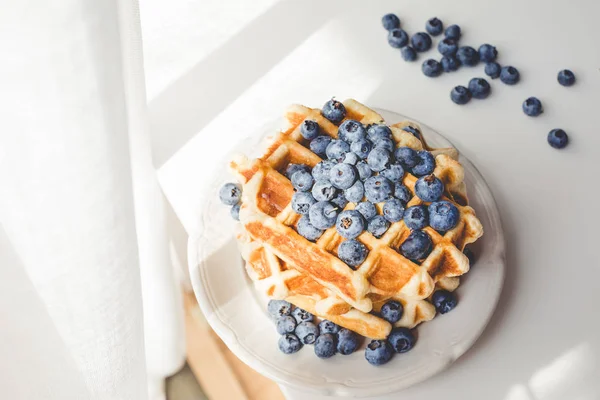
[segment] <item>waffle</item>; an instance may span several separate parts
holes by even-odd
[[[410,232],[402,221],[393,224],[379,240],[366,231],[357,238],[369,248],[368,258],[354,271],[336,257],[337,246],[343,241],[334,228],[328,229],[314,244],[296,233],[295,226],[300,216],[292,211],[290,203],[294,191],[289,180],[281,172],[291,163],[303,163],[312,167],[322,159],[306,147],[307,143],[299,132],[299,126],[306,119],[315,119],[319,124],[322,132],[336,138],[338,127],[322,117],[319,111],[296,105],[289,108],[286,114],[288,126],[274,138],[262,157],[252,161],[240,156],[231,162],[231,167],[244,187],[240,219],[242,223],[238,238],[249,275],[268,296],[287,299],[296,305],[371,338],[384,338],[391,328],[389,323],[369,313],[391,298],[401,301],[406,309],[403,318],[395,325],[412,327],[435,316],[433,306],[425,300],[432,292],[435,285],[453,290],[459,285],[458,277],[469,270],[468,259],[461,253],[465,245],[474,241],[482,234],[481,225],[473,210],[468,206],[462,166],[456,161],[456,149],[430,149],[427,144],[402,128],[412,122],[403,122],[390,126],[397,145],[432,151],[436,159],[435,175],[443,181],[446,188],[445,199],[454,202],[460,212],[460,223],[444,235],[426,227],[435,248],[420,266],[403,257],[396,250]],[[366,124],[384,122],[380,115],[354,100],[348,100],[344,102],[348,117]],[[412,192],[416,178],[408,173],[403,182]],[[420,204],[421,200],[414,195],[408,205]],[[354,206],[349,203],[346,210]]]

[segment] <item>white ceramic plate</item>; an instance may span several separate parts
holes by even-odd
[[[472,247],[477,255],[476,263],[470,272],[462,278],[462,285],[458,288],[459,304],[456,309],[418,327],[418,343],[410,352],[396,356],[384,366],[374,367],[367,363],[362,350],[348,356],[337,355],[327,360],[316,358],[312,346],[306,346],[294,355],[283,355],[277,347],[278,335],[266,312],[266,300],[257,294],[245,271],[234,237],[235,222],[230,217],[228,208],[219,202],[217,193],[222,183],[233,180],[224,167],[221,176],[216,177],[211,187],[207,187],[207,201],[199,207],[200,231],[198,237],[190,237],[188,248],[190,274],[197,299],[209,323],[231,350],[244,362],[262,374],[284,385],[325,395],[352,396],[373,396],[394,392],[426,379],[443,370],[470,348],[483,331],[493,313],[502,288],[505,270],[504,239],[496,204],[482,176],[468,160],[461,156],[460,161],[464,167],[469,199],[484,227],[484,236]],[[441,135],[425,125],[421,124],[427,143],[433,147],[451,147],[450,142]],[[258,135],[253,135],[238,145],[237,150],[244,153],[257,148],[262,140]],[[378,109],[389,125],[407,118],[398,114]],[[271,125],[265,127],[265,136],[276,131],[280,127]],[[223,155],[224,166],[228,155]]]

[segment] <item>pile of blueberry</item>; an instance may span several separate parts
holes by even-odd
[[[444,72],[456,71],[462,66],[475,67],[480,61],[485,63],[484,73],[492,79],[500,78],[502,82],[508,85],[516,85],[520,79],[519,71],[514,66],[502,66],[496,61],[498,54],[496,47],[489,44],[482,44],[477,50],[470,46],[459,46],[459,41],[461,37],[461,28],[457,25],[451,25],[445,29],[441,20],[435,17],[426,22],[426,32],[417,32],[409,38],[407,32],[400,28],[400,20],[395,14],[387,14],[382,19],[382,24],[388,32],[388,43],[395,48],[400,48],[403,59],[407,61],[416,61],[418,53],[428,51],[432,46],[432,36],[437,36],[444,33],[444,37],[438,44],[437,48],[442,57],[440,61],[433,59],[426,59],[422,65],[422,72],[429,77],[438,77]],[[470,80],[467,87],[460,85],[453,88],[450,93],[450,97],[453,102],[460,105],[468,104],[472,98],[479,99],[486,99],[491,94],[491,86],[487,80],[479,76]],[[564,148],[568,143],[568,136],[561,128],[550,131],[547,138],[550,145],[555,148]],[[523,102],[522,109],[527,116],[538,116],[543,112],[542,103],[536,97],[530,97]],[[564,86],[572,86],[575,82],[575,75],[569,70],[565,69],[558,72],[558,82]]]

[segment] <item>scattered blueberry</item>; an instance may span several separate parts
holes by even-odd
[[[417,53],[413,47],[409,46],[406,46],[401,49],[401,55],[404,60],[409,62],[414,61],[417,59]]]
[[[310,206],[309,212],[308,214],[310,223],[317,229],[326,229],[331,227],[335,225],[337,214],[337,208],[332,204],[326,201],[319,201]]]
[[[422,71],[425,76],[430,77],[438,77],[443,71],[442,65],[437,61],[433,59],[428,59],[423,62],[422,67]]]
[[[366,130],[364,126],[359,122],[355,120],[349,119],[342,123],[339,127],[338,132],[338,138],[348,143],[352,143],[357,140],[365,138],[366,134]]]
[[[309,166],[304,164],[294,164],[292,163],[288,165],[286,169],[285,176],[290,180],[293,175],[293,174],[299,171],[304,171],[311,172],[311,170]]]
[[[328,358],[333,356],[336,352],[336,345],[335,338],[332,334],[328,333],[322,333],[316,340],[314,346],[314,351],[316,355],[320,358]]]
[[[312,322],[314,319],[314,315],[309,312],[303,309],[297,307],[292,311],[292,315],[295,319],[298,324],[302,322]]]
[[[403,216],[404,212],[404,208],[403,204],[400,200],[395,198],[391,198],[384,203],[383,210],[383,215],[388,221],[392,222],[396,222],[401,220]]]
[[[436,309],[440,314],[444,314],[450,311],[456,307],[458,301],[454,293],[446,290],[437,290],[432,296],[432,302]]]
[[[407,352],[413,348],[416,342],[416,338],[410,329],[403,327],[393,328],[388,338],[389,343],[396,353],[403,353]]]
[[[445,232],[455,227],[459,220],[459,212],[456,206],[450,202],[446,201],[438,201],[440,202],[435,202],[429,205],[428,209],[429,215],[429,224],[434,230]]]
[[[289,333],[280,337],[278,342],[278,346],[281,351],[286,354],[291,354],[299,351],[302,346],[302,344],[296,335]]]
[[[365,221],[361,213],[355,210],[345,210],[340,213],[337,218],[336,227],[337,232],[343,237],[347,239],[353,239],[360,235],[365,229]]]
[[[394,197],[398,199],[405,205],[409,202],[412,197],[411,193],[407,187],[399,183],[395,185],[394,192]]]
[[[408,35],[404,30],[400,29],[391,29],[388,34],[388,41],[389,45],[395,48],[400,48],[405,47],[408,43],[409,39]]]
[[[314,180],[310,172],[304,171],[297,171],[292,175],[291,180],[292,186],[298,191],[305,192],[310,190],[314,184]]]
[[[414,167],[419,162],[419,158],[416,151],[411,148],[407,147],[398,147],[395,152],[395,157],[398,162],[405,168],[410,169]]]
[[[401,318],[403,314],[403,307],[401,303],[395,300],[390,300],[385,303],[381,308],[380,313],[383,319],[384,319],[392,324],[398,322]]]
[[[304,215],[299,219],[297,226],[297,230],[299,234],[308,240],[314,242],[323,234],[323,230],[318,229],[313,226],[310,222],[308,216]]]
[[[292,208],[296,213],[304,215],[308,213],[311,206],[316,203],[316,201],[312,194],[307,192],[295,192],[292,198],[291,204]]]
[[[276,322],[276,326],[277,332],[281,335],[283,335],[287,333],[293,333],[296,327],[296,321],[294,317],[287,315],[289,316],[283,316],[279,318]]]
[[[382,24],[385,29],[389,31],[390,30],[399,28],[400,24],[400,19],[394,14],[389,13],[391,14],[387,14],[382,17]]]
[[[371,364],[376,366],[386,364],[392,357],[393,351],[390,345],[387,341],[383,340],[372,340],[367,346],[365,353],[365,359]]]
[[[380,172],[380,174],[388,179],[393,183],[397,183],[401,181],[404,175],[404,170],[401,164],[399,163],[392,163],[387,168]]]
[[[344,105],[340,102],[334,99],[330,99],[323,107],[321,113],[324,117],[333,123],[337,124],[343,120],[346,115],[346,110]]]
[[[353,142],[352,143],[350,148],[352,152],[358,156],[359,158],[364,159],[366,158],[371,150],[372,146],[370,141],[366,139],[363,138]]]
[[[342,162],[346,153],[350,152],[350,146],[346,141],[334,139],[329,144],[326,149],[326,154],[328,159],[333,161]]]
[[[440,199],[444,191],[444,186],[439,178],[432,174],[420,178],[416,181],[415,186],[415,193],[418,197],[424,201],[429,202],[434,202]]]
[[[350,187],[354,184],[358,178],[358,173],[356,169],[353,165],[344,163],[340,163],[332,167],[330,171],[330,181],[336,188],[341,189],[346,189]]]
[[[520,78],[520,76],[519,71],[515,68],[511,66],[505,66],[501,68],[500,79],[503,83],[510,85],[513,85],[519,82]]]
[[[429,224],[429,219],[428,212],[426,207],[422,205],[413,206],[406,209],[403,219],[405,224],[409,229],[413,230],[417,230],[422,229]]]
[[[311,191],[313,198],[317,201],[327,201],[332,200],[335,196],[337,191],[335,187],[333,186],[331,182],[327,181],[317,181],[313,186]]]
[[[365,181],[367,179],[372,176],[372,171],[368,164],[364,161],[359,161],[356,165],[357,170],[361,181]]]
[[[458,70],[460,66],[460,62],[456,57],[452,56],[443,56],[441,60],[441,65],[444,72],[452,72]]]
[[[559,83],[564,86],[571,86],[575,83],[576,79],[574,73],[568,69],[564,69],[559,72],[557,78]]]
[[[302,124],[300,130],[301,135],[306,139],[309,140],[315,139],[318,136],[319,132],[319,126],[317,122],[313,120],[305,120]]]
[[[382,215],[377,215],[368,221],[367,229],[374,237],[379,238],[386,232],[390,224]]]
[[[491,62],[486,64],[484,70],[485,74],[489,76],[491,79],[495,79],[499,77],[500,77],[501,71],[501,65],[496,62]]]
[[[219,192],[219,197],[222,203],[226,205],[232,206],[236,204],[240,201],[242,193],[242,189],[241,189],[240,185],[232,183],[225,183],[221,188]]]
[[[350,330],[343,328],[338,332],[337,337],[337,350],[339,354],[345,355],[349,355],[356,351],[360,345],[360,336],[354,332]]]
[[[479,55],[477,51],[473,47],[467,46],[463,46],[458,49],[456,56],[462,65],[469,66],[474,66],[478,64],[479,60]]]
[[[386,148],[381,148],[375,147],[369,154],[367,158],[367,163],[373,171],[382,171],[388,167],[391,160],[390,152]]]
[[[319,331],[317,326],[313,322],[307,321],[301,321],[297,326],[295,332],[296,335],[301,342],[306,345],[314,344],[317,339],[319,335]]]
[[[344,158],[342,162],[348,164],[352,165],[356,165],[359,160],[359,156],[352,152],[349,152],[344,155]]]
[[[402,130],[410,133],[418,139],[420,139],[421,134],[418,128],[409,125],[404,127],[403,126]]]
[[[400,251],[403,256],[409,259],[414,260],[419,260],[427,257],[431,251],[432,243],[431,239],[428,234],[423,231],[419,230],[413,230],[410,234],[400,247]]]
[[[472,94],[468,88],[459,85],[453,88],[450,94],[451,100],[455,103],[459,105],[463,105],[467,103],[471,100],[472,96]]]
[[[387,125],[383,124],[373,124],[368,127],[367,132],[368,139],[375,143],[381,139],[385,138],[392,139],[392,131]]]
[[[322,136],[318,136],[312,140],[311,141],[309,145],[311,151],[316,154],[320,157],[322,157],[326,155],[326,149],[332,140],[331,137],[324,135],[320,135]]]
[[[323,318],[319,324],[319,330],[321,334],[337,334],[341,328],[336,324],[331,321],[324,319]]]
[[[376,214],[377,216],[377,210],[374,204],[368,201],[363,201],[365,202],[360,202],[355,208],[355,210],[359,211],[367,221],[374,217]]]
[[[427,33],[423,32],[418,32],[411,37],[411,44],[414,49],[418,52],[423,52],[427,51],[431,48],[432,42],[431,37]]]
[[[435,159],[431,153],[424,150],[422,150],[417,152],[418,161],[416,165],[412,169],[412,174],[418,177],[431,174],[435,168]]]
[[[531,116],[533,117],[538,116],[543,113],[543,109],[541,101],[535,97],[529,97],[523,102],[522,107],[523,111],[526,115]]]
[[[548,137],[548,142],[552,147],[557,149],[561,149],[567,146],[568,142],[568,135],[564,130],[560,129],[554,129],[549,132]]]
[[[473,98],[480,99],[484,99],[488,97],[491,91],[491,87],[485,79],[481,78],[473,78],[469,81],[468,88],[471,93]]]
[[[239,221],[239,216],[240,208],[241,204],[239,203],[231,207],[230,212],[231,217],[235,220]]]
[[[331,168],[335,165],[335,162],[328,160],[324,160],[315,165],[315,166],[312,170],[312,176],[316,182],[323,181],[329,181],[329,176]]]
[[[275,320],[283,316],[287,316],[291,314],[292,305],[288,302],[284,300],[269,300],[267,308],[270,315]]]
[[[438,45],[438,52],[444,56],[449,56],[447,57],[455,56],[458,49],[458,45],[456,40],[450,38],[446,38],[441,41],[440,41]]]
[[[440,20],[436,17],[429,19],[426,24],[426,30],[430,35],[435,36],[440,35],[443,31],[443,24],[441,20]]]
[[[478,51],[479,55],[479,59],[483,62],[487,63],[495,61],[497,57],[497,49],[493,46],[489,44],[483,44],[479,47]]]
[[[446,28],[445,33],[445,37],[449,39],[452,39],[457,41],[460,39],[461,35],[461,28],[457,25],[451,25]]]
[[[373,203],[379,203],[384,201],[391,197],[393,192],[393,184],[386,178],[382,176],[374,176],[367,179],[364,184],[366,198]]]
[[[364,195],[364,187],[363,183],[359,180],[358,180],[349,188],[344,190],[344,195],[346,199],[350,202],[357,203],[361,201],[363,199]]]
[[[348,265],[353,268],[358,266],[363,263],[366,258],[368,254],[368,250],[365,245],[358,241],[354,239],[350,239],[342,242],[338,247],[338,257]]]

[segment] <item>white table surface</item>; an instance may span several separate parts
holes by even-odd
[[[491,188],[500,209],[508,247],[507,281],[495,316],[475,346],[445,372],[398,394],[380,398],[414,400],[437,399],[543,400],[560,399],[600,399],[600,297],[600,263],[596,252],[600,235],[599,181],[600,117],[600,2],[592,1],[509,0],[489,2],[470,0],[441,1],[329,2],[311,1],[275,3],[159,95],[150,103],[155,143],[164,144],[158,155],[160,181],[166,195],[187,231],[194,232],[203,183],[210,181],[211,171],[219,167],[208,146],[229,146],[226,137],[230,131],[259,131],[264,122],[278,116],[290,102],[318,106],[333,95],[341,99],[352,97],[368,105],[393,110],[423,121],[445,135],[479,168]],[[422,75],[419,62],[439,55],[433,50],[421,56],[418,63],[404,63],[398,51],[389,47],[379,19],[386,12],[397,12],[409,34],[422,29],[427,18],[438,15],[446,24],[459,23],[464,33],[461,43],[476,46],[487,41],[499,47],[499,62],[519,68],[523,81],[513,88],[492,80],[492,96],[459,108],[449,100],[449,89],[458,84],[465,85],[472,76],[483,76],[483,65],[430,79]],[[548,130],[561,127],[570,134],[571,144],[563,151],[551,149],[545,141]],[[533,94],[543,101],[545,113],[536,119],[525,116],[520,109],[522,101]],[[561,68],[572,68],[579,81],[571,89],[557,85],[556,74]],[[283,388],[288,399],[321,399]]]

